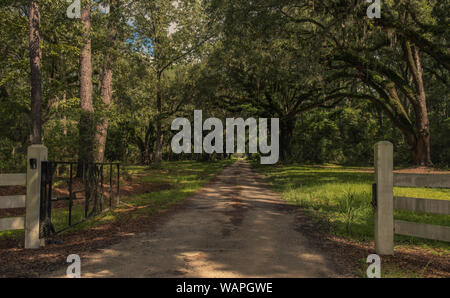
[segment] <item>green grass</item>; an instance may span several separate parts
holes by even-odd
[[[122,169],[125,176],[134,176],[133,184],[142,182],[149,183],[155,186],[155,191],[151,191],[147,193],[126,197],[121,197],[121,202],[125,203],[118,206],[117,211],[125,211],[130,209],[137,208],[129,212],[121,212],[107,211],[72,228],[69,231],[83,230],[109,222],[120,221],[125,221],[136,218],[140,216],[145,216],[157,213],[161,210],[165,209],[187,197],[199,189],[225,167],[233,162],[233,160],[221,160],[223,161],[209,162],[181,161],[173,162],[163,162],[159,167],[127,166]],[[52,222],[57,230],[67,226],[68,216],[68,210],[67,209],[54,210],[52,216]],[[19,239],[24,237],[24,230],[0,232],[0,241],[8,239]],[[74,223],[83,218],[84,210],[84,206],[74,206],[72,210],[72,217]]]
[[[294,165],[268,166],[259,165],[255,163],[257,170],[264,175],[272,186],[287,202],[298,205],[308,211],[317,219],[331,222],[332,233],[341,236],[362,241],[373,241],[374,235],[374,223],[373,210],[371,204],[371,190],[374,179],[374,174],[366,171],[362,171],[355,168],[338,166],[326,167]],[[395,211],[395,219],[439,225],[450,226],[450,215],[437,215],[399,211]],[[437,189],[395,188],[393,193],[397,196],[415,197],[435,199],[450,200],[450,190]],[[395,235],[395,245],[418,245],[432,250],[437,249],[450,254],[450,244],[445,242]]]

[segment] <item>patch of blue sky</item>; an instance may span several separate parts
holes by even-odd
[[[108,14],[110,11],[110,5],[106,3],[102,3],[104,2],[101,0],[94,0],[94,2],[98,4],[93,7],[93,10],[97,10],[102,13],[104,14]]]
[[[134,51],[141,52],[153,56],[154,50],[153,44],[151,39],[147,37],[142,37],[139,33],[135,31],[132,36],[132,37],[127,39],[126,42],[131,45]],[[134,20],[131,18],[127,21],[127,25],[135,29],[136,27],[134,24]]]
[[[133,50],[147,54],[149,54],[153,57],[154,49],[153,44],[151,38],[141,37],[138,32],[134,32],[132,38],[129,38],[125,41],[133,46]]]
[[[141,37],[139,33],[138,32],[134,32],[132,38],[129,38],[125,41],[129,44],[132,45],[133,50],[144,53],[149,54],[153,56],[154,49],[152,41],[150,38]],[[109,4],[104,4],[102,0],[95,0],[93,1],[99,5],[94,6],[93,8],[94,10],[98,10],[102,13],[107,14],[110,12],[110,8]],[[135,28],[135,27],[134,23],[132,18],[127,21],[127,25],[133,28]]]

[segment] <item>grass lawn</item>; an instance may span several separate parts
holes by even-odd
[[[126,166],[122,168],[122,177],[133,177],[133,185],[145,184],[151,186],[150,189],[142,193],[125,197],[121,196],[121,203],[115,210],[105,212],[67,231],[68,232],[81,230],[107,223],[117,221],[125,221],[142,216],[146,216],[157,213],[161,210],[165,209],[187,197],[199,189],[225,167],[233,162],[233,160],[222,160],[224,161],[210,162],[182,161],[172,162],[163,162],[160,166],[156,168],[141,166]],[[52,221],[55,226],[56,230],[67,225],[68,209],[53,210]],[[10,239],[19,239],[24,237],[24,230],[8,231],[0,232],[0,241]],[[72,211],[72,217],[74,222],[83,217],[84,206],[76,206]]]
[[[331,233],[343,237],[365,242],[374,241],[374,217],[371,202],[372,197],[371,192],[374,174],[357,168],[337,166],[324,167],[296,165],[265,166],[254,163],[254,167],[259,171],[279,194],[288,202],[299,206],[308,211],[317,221],[326,221],[331,223]],[[395,243],[396,247],[415,245],[441,255],[450,253],[450,243],[438,241],[395,235]],[[450,189],[436,189],[402,188],[397,187],[394,190],[394,195],[398,196],[450,200]],[[437,215],[399,211],[395,211],[395,219],[446,226],[450,226],[450,215]],[[393,269],[391,276],[397,276],[401,275]]]

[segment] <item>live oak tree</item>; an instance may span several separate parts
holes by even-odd
[[[332,81],[327,78],[333,76],[333,72],[325,73],[320,63],[322,53],[318,39],[304,40],[297,35],[297,28],[293,28],[290,23],[282,20],[276,10],[268,9],[265,3],[247,3],[231,1],[229,5],[220,3],[217,9],[222,13],[224,37],[216,52],[210,59],[212,68],[217,70],[209,75],[216,78],[216,84],[217,91],[213,100],[222,103],[223,108],[235,110],[239,106],[251,105],[260,116],[280,118],[280,152],[282,161],[291,158],[291,146],[294,130],[301,113],[317,108],[332,108],[349,95],[345,92],[351,84],[351,80],[343,81]],[[237,13],[233,13],[237,8],[241,10]]]
[[[354,78],[361,82],[363,89],[347,94],[357,100],[368,99],[375,103],[403,133],[409,146],[413,163],[417,165],[432,165],[430,143],[430,128],[427,107],[426,94],[423,78],[422,54],[426,54],[448,70],[449,53],[440,43],[449,43],[446,39],[438,41],[435,34],[431,34],[431,39],[426,36],[432,31],[442,30],[442,25],[435,25],[432,16],[433,10],[438,4],[435,0],[424,6],[416,1],[387,1],[384,5],[381,19],[369,20],[366,16],[366,7],[362,4],[356,4],[351,1],[332,1],[308,7],[307,1],[303,1],[303,9],[309,9],[311,15],[303,16],[304,11],[299,11],[299,1],[292,1],[290,5],[281,5],[277,8],[290,21],[298,25],[309,24],[316,26],[314,32],[324,37],[330,50],[326,60],[331,69],[340,70],[340,78]],[[306,36],[313,32],[304,32]]]
[[[395,4],[386,5],[381,19],[376,21],[354,22],[362,28],[369,26],[375,26],[370,34],[364,34],[360,31],[354,34],[364,38],[364,44],[353,38],[354,46],[339,45],[331,58],[344,63],[338,67],[348,66],[352,69],[347,75],[351,73],[374,92],[370,94],[359,94],[355,97],[366,96],[380,107],[403,133],[409,146],[414,164],[428,166],[432,165],[430,142],[430,128],[427,104],[427,97],[424,83],[423,56],[428,55],[443,67],[448,68],[448,52],[436,44],[436,39],[429,40],[421,31],[421,27],[413,19],[420,15],[423,28],[430,19],[432,4],[425,6],[419,6],[413,1],[403,1]],[[389,60],[395,57],[394,61]]]

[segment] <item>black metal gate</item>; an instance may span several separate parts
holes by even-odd
[[[40,227],[40,238],[43,238],[60,233],[69,229],[104,211],[113,209],[119,203],[120,189],[120,163],[88,163],[47,161],[42,163],[41,186]]]

